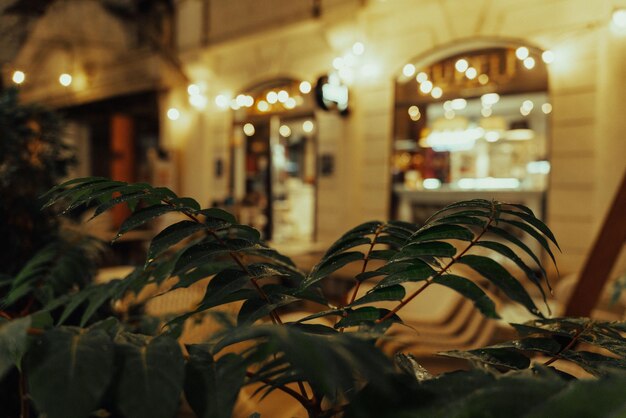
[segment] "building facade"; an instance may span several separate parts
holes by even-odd
[[[495,48],[527,48],[538,60],[546,50],[551,53],[546,59],[548,112],[546,134],[547,158],[551,166],[545,193],[541,195],[541,211],[562,246],[558,261],[562,273],[579,270],[626,167],[626,123],[620,113],[626,106],[626,26],[619,11],[626,8],[622,0],[547,0],[522,2],[513,0],[297,0],[177,0],[170,23],[171,43],[159,51],[137,42],[133,26],[103,12],[100,2],[56,2],[41,19],[17,57],[4,68],[6,81],[17,68],[26,72],[22,98],[67,108],[147,91],[156,92],[159,146],[171,153],[178,193],[191,196],[206,204],[245,198],[247,182],[239,172],[255,170],[249,164],[268,164],[265,160],[236,159],[237,149],[247,138],[240,133],[249,117],[257,127],[267,123],[269,147],[280,145],[315,161],[313,179],[303,175],[295,187],[312,184],[314,241],[327,244],[361,221],[387,218],[394,213],[393,146],[398,123],[395,115],[398,81],[408,74],[407,64],[427,68],[447,58]],[[348,112],[309,105],[300,115],[284,101],[286,108],[263,117],[264,86],[303,86],[290,97],[314,95],[321,76],[341,73],[339,84],[348,88]],[[282,125],[295,129],[287,121],[312,122],[311,135],[315,145],[308,148],[280,142]],[[58,84],[58,73],[72,73],[74,81],[69,88]],[[291,160],[285,164],[285,172],[298,172]]]

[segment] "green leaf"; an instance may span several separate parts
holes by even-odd
[[[435,270],[427,263],[418,259],[412,260],[408,267],[396,272],[390,274],[379,282],[375,288],[383,288],[407,282],[416,282],[428,279],[430,277],[435,274]]]
[[[100,215],[115,206],[122,203],[126,202],[130,203],[134,201],[135,202],[143,198],[151,196],[151,192],[139,191],[120,195],[97,206],[90,220]]]
[[[372,324],[377,320],[381,319],[387,315],[390,311],[387,309],[372,307],[367,306],[355,309],[347,309],[344,314],[341,320],[334,325],[336,329],[368,324]],[[400,321],[399,317],[395,314],[388,320],[395,321]]]
[[[27,348],[28,337],[27,333],[28,329],[31,325],[31,317],[25,317],[9,321],[4,321],[0,322],[0,379],[1,381],[5,374],[13,366],[20,366],[21,360]]]
[[[116,382],[115,392],[117,407],[126,418],[170,418],[174,417],[179,407],[184,377],[184,360],[177,341],[167,337],[159,337],[152,339],[136,338],[116,341],[116,350],[121,361]]]
[[[204,226],[193,221],[181,221],[167,227],[154,237],[150,245],[147,256],[148,261],[152,260],[175,244],[197,232],[204,229]]]
[[[221,356],[217,361],[207,352],[199,346],[187,346],[190,356],[186,368],[184,389],[186,398],[195,414],[199,418],[230,418],[240,390],[243,385],[246,374],[245,364],[240,356],[231,353]]]
[[[364,237],[358,234],[354,234],[352,235],[348,235],[343,237],[334,243],[327,251],[323,256],[322,261],[324,261],[337,254],[345,251],[351,248],[363,245],[371,244],[371,239],[367,237]]]
[[[237,223],[236,218],[231,214],[221,209],[217,208],[210,208],[206,209],[203,209],[197,212],[209,218],[218,219],[232,225]]]
[[[542,313],[538,310],[531,298],[523,287],[506,269],[490,258],[474,255],[465,255],[458,260],[459,263],[468,265],[488,280],[493,283],[507,295],[510,299],[519,303],[525,307],[530,312],[538,316],[543,317]]]
[[[261,237],[260,232],[256,229],[246,225],[232,225],[230,231],[235,232],[238,237],[245,239],[253,243],[258,243],[261,241]]]
[[[403,247],[390,261],[393,262],[404,261],[425,256],[430,257],[453,257],[457,251],[455,247],[450,243],[437,241],[431,241],[427,242],[422,242],[409,244]]]
[[[475,244],[477,245],[492,250],[506,257],[515,263],[526,275],[531,282],[540,290],[545,304],[548,306],[545,292],[541,284],[541,278],[529,267],[526,264],[515,252],[505,245],[497,242],[489,241],[480,241]]]
[[[558,268],[556,262],[556,260],[548,242],[544,237],[531,226],[525,223],[512,220],[506,219],[501,218],[500,221],[504,222],[517,227],[518,228],[534,238],[546,251],[551,258],[558,272]]]
[[[136,211],[123,222],[115,239],[119,238],[123,234],[144,224],[166,213],[176,211],[182,210],[179,208],[161,204],[157,204]]]
[[[374,302],[383,301],[398,301],[403,299],[406,294],[405,289],[400,285],[389,286],[389,287],[374,289],[356,300],[348,306],[354,306],[366,304]]]
[[[547,226],[547,225],[537,218],[533,214],[523,213],[504,209],[500,211],[520,218],[534,227],[550,239],[559,250],[561,250],[551,230]]]
[[[203,243],[195,244],[185,250],[178,259],[172,272],[173,275],[178,275],[187,272],[193,268],[199,267],[215,261],[216,256],[230,253],[230,250],[222,244],[214,242]]]
[[[269,295],[271,303],[268,302],[258,297],[249,299],[244,302],[238,314],[237,321],[239,326],[252,324],[258,320],[268,315],[273,311],[283,306],[300,301],[300,299],[289,295],[279,294]]]
[[[529,247],[514,235],[503,229],[493,226],[488,226],[488,232],[492,233],[514,244],[521,249],[533,259],[536,264],[540,269],[544,277],[548,277],[539,259]]]
[[[97,408],[113,375],[114,350],[110,337],[102,330],[85,331],[67,328],[55,328],[38,337],[24,359],[24,366],[30,394],[38,410],[50,418],[85,418]]]
[[[433,279],[433,283],[445,286],[456,291],[473,302],[475,307],[484,315],[490,318],[498,319],[500,318],[495,309],[495,304],[484,292],[481,288],[471,281],[463,277],[450,274],[446,274]]]
[[[350,263],[355,261],[364,260],[364,255],[360,252],[344,252],[328,258],[315,266],[310,274],[303,283],[303,287],[308,287]]]
[[[435,241],[445,239],[453,239],[467,241],[471,241],[474,237],[474,233],[462,226],[451,224],[436,224],[421,230],[414,234],[411,238],[411,242]]]
[[[509,369],[527,369],[530,365],[530,359],[518,351],[513,349],[493,348],[488,347],[473,350],[463,351],[450,351],[438,354],[450,357],[459,358],[475,362],[487,364],[492,366],[508,368]]]

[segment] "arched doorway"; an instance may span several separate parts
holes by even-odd
[[[392,194],[391,217],[419,223],[437,208],[454,201],[480,197],[523,203],[542,216],[549,171],[549,115],[552,109],[548,96],[548,76],[546,63],[551,62],[551,53],[527,46],[500,43],[496,46],[481,46],[444,55],[439,51],[434,59],[415,59],[405,64],[396,80],[391,170]]]
[[[251,87],[238,94],[231,105],[234,112],[231,171],[231,193],[240,203],[241,221],[252,225],[261,231],[265,239],[278,243],[301,244],[305,245],[314,241],[315,237],[317,171],[316,166],[316,125],[314,115],[315,104],[309,81],[289,79],[275,79]]]

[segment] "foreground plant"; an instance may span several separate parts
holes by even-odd
[[[624,382],[625,324],[595,323],[584,319],[546,319],[524,287],[498,260],[507,258],[544,297],[549,285],[539,258],[511,229],[535,239],[554,261],[550,245],[558,246],[551,232],[527,207],[486,200],[459,201],[436,213],[421,227],[402,222],[370,222],[354,227],[333,244],[310,273],[301,272],[289,258],[266,246],[255,229],[237,223],[232,215],[216,208],[202,209],[194,199],[179,197],[168,189],[95,178],[81,178],[57,186],[47,194],[48,206],[62,205],[65,211],[94,206],[96,217],[118,204],[127,204],[133,213],[121,226],[117,238],[165,214],[177,213],[181,219],[156,235],[149,246],[146,263],[124,278],[99,285],[91,284],[47,301],[35,315],[7,315],[0,328],[0,376],[17,365],[21,376],[22,417],[32,408],[52,418],[85,417],[97,411],[130,418],[175,416],[183,396],[198,417],[230,417],[240,389],[252,385],[260,399],[277,389],[292,397],[310,417],[355,416],[455,416],[449,402],[453,397],[459,416],[470,416],[478,398],[485,409],[513,416],[552,410],[554,399],[545,395],[562,393],[565,401],[577,402],[567,391],[600,390],[610,383],[594,385],[578,382],[552,366],[556,361],[570,361],[614,384]],[[537,321],[515,326],[522,336],[519,340],[482,349],[446,354],[479,363],[481,372],[459,372],[432,379],[408,354],[389,359],[377,346],[392,324],[402,324],[401,314],[419,294],[427,297],[430,286],[447,286],[471,301],[484,316],[497,319],[496,304],[481,287],[487,284],[537,317]],[[110,311],[113,303],[150,285],[174,281],[167,291],[188,287],[206,277],[211,277],[203,300],[191,311],[171,319],[154,335],[141,334],[132,324],[117,319]],[[187,322],[203,315],[214,315],[223,326],[207,344],[181,346],[177,341]],[[328,300],[321,287],[322,281],[349,263],[357,263],[360,272],[340,306]],[[30,293],[48,284],[46,279],[35,279],[25,292],[14,284],[2,300],[5,311]],[[286,321],[288,312],[303,305],[317,307],[308,315]],[[213,308],[238,302],[236,317],[217,312]],[[616,408],[626,406],[623,396],[608,403]],[[396,302],[391,310],[375,306],[380,301]],[[582,342],[604,351],[577,350]],[[420,282],[418,289],[407,293],[406,283]],[[534,353],[544,355],[541,367],[532,361]],[[361,287],[366,280],[376,284],[366,293]],[[528,393],[526,399],[513,396],[520,388]]]

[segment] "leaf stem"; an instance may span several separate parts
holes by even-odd
[[[383,230],[384,224],[381,224],[376,230],[371,242],[369,249],[364,259],[363,265],[361,270],[361,274],[365,272],[369,261],[370,261],[370,257],[374,247],[376,244],[376,240]],[[359,289],[361,284],[362,283],[356,279],[356,284],[354,290],[350,299],[349,300],[348,304],[352,304],[355,300]]]
[[[579,339],[583,332],[587,330],[590,326],[590,324],[586,324],[584,327],[576,331],[576,332],[572,337],[571,341],[564,347],[560,350],[550,359],[544,363],[544,366],[548,366],[561,358],[561,354],[566,351],[570,349]]]
[[[21,374],[20,372],[19,383],[20,407],[20,418],[30,418],[29,404],[27,390],[26,380],[23,371]]]
[[[495,218],[495,205],[492,201],[492,212],[488,221],[483,227],[483,229],[467,246],[461,253],[455,256],[449,261],[445,267],[444,267],[434,275],[426,280],[423,286],[418,289],[406,298],[401,301],[396,307],[381,318],[375,321],[376,323],[380,323],[390,318],[406,305],[409,302],[426,289],[437,278],[441,276],[448,271],[450,267],[454,264],[474,246],[483,236]]]

